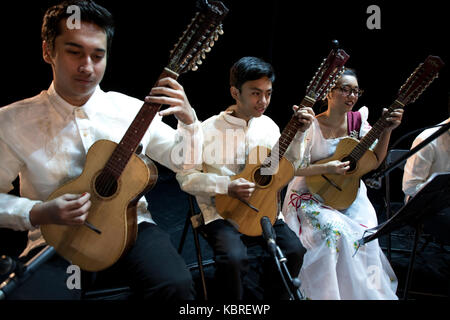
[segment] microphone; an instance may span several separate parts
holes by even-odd
[[[0,257],[0,276],[4,276],[12,273],[15,272],[20,275],[21,274],[22,274],[24,270],[24,266],[19,262],[8,256],[4,255]]]
[[[14,290],[29,278],[42,264],[48,260],[54,255],[56,251],[53,247],[47,245],[37,254],[24,265],[17,261],[13,267],[10,263],[9,259],[2,257],[4,272],[8,269],[13,268],[14,272],[2,283],[0,283],[0,301],[6,299],[9,295]]]
[[[277,247],[275,240],[276,238],[275,232],[272,225],[270,220],[267,216],[263,216],[260,220],[260,223],[262,228],[262,232],[263,238],[267,241],[267,245],[270,253],[275,256],[276,255]]]
[[[287,259],[283,254],[281,250],[277,245],[275,241],[276,235],[270,220],[267,216],[263,216],[260,220],[260,222],[262,229],[262,234],[263,238],[267,241],[268,250],[275,260],[275,263],[280,274],[283,283],[290,297],[290,300],[294,300],[296,296],[300,301],[302,298],[301,292],[297,289],[300,287],[300,279],[293,279],[286,265]],[[292,290],[295,290],[296,294],[294,297]],[[290,284],[288,284],[287,279],[289,280]],[[283,266],[283,271],[281,266],[281,265]]]

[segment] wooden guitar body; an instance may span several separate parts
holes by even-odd
[[[243,178],[254,183],[256,187],[248,203],[232,198],[227,195],[216,195],[215,201],[216,209],[223,218],[231,220],[242,234],[253,236],[262,235],[261,218],[267,216],[273,225],[279,212],[280,194],[281,189],[289,183],[294,176],[295,171],[292,163],[286,159],[284,155],[301,126],[301,124],[294,114],[282,132],[278,141],[272,148],[273,154],[269,149],[259,146],[250,151],[245,169],[238,175],[232,176],[232,180]],[[349,57],[345,51],[338,48],[338,42],[334,40],[333,45],[335,47],[323,61],[307,89],[307,93],[300,104],[301,107],[312,107],[317,99],[323,99],[344,71],[343,66]],[[262,176],[260,172],[266,165],[278,159],[278,170],[269,175]],[[270,155],[265,158],[260,156]]]
[[[318,195],[325,204],[338,210],[342,210],[348,208],[356,198],[360,183],[360,177],[376,168],[378,161],[376,155],[371,150],[367,150],[362,157],[345,175],[331,174],[324,174],[324,176],[338,186],[341,190],[339,190],[328,181],[321,175],[306,176],[306,183],[309,190],[312,194]],[[344,159],[349,156],[352,150],[358,145],[359,141],[353,138],[343,138],[338,144],[335,153],[331,157],[315,162],[320,164],[335,160],[345,161]]]
[[[243,234],[250,236],[258,236],[262,234],[262,229],[260,224],[260,220],[263,216],[267,216],[273,224],[275,221],[279,211],[279,193],[283,187],[287,185],[294,175],[294,168],[291,162],[284,157],[280,159],[278,170],[275,175],[270,175],[260,176],[261,165],[265,158],[265,156],[261,159],[261,155],[269,155],[270,149],[259,146],[250,151],[248,159],[252,159],[252,161],[248,161],[243,171],[239,174],[231,177],[232,180],[243,178],[256,184],[255,190],[248,202],[260,211],[257,212],[238,199],[232,198],[227,195],[216,195],[215,200],[217,210],[222,217],[231,221],[238,229]]]
[[[118,181],[116,192],[110,196],[104,197],[99,194],[95,187],[95,181],[118,144],[107,140],[99,140],[91,146],[88,152],[84,169],[79,177],[63,185],[51,194],[47,200],[51,200],[67,193],[75,194],[90,193],[92,205],[87,218],[88,222],[102,233],[99,234],[85,225],[78,226],[46,225],[41,226],[41,230],[45,239],[49,245],[53,246],[58,253],[73,264],[78,265],[81,269],[89,271],[97,271],[105,269],[117,261],[135,240],[137,233],[137,224],[136,205],[138,200],[145,191],[156,182],[157,176],[156,167],[149,167],[138,155],[133,155]]]
[[[329,158],[318,161],[319,164],[328,162],[333,160],[350,161],[350,168],[345,175],[324,174],[320,175],[306,177],[306,183],[311,193],[319,196],[324,203],[336,209],[341,210],[348,208],[356,198],[359,186],[359,180],[365,174],[376,168],[377,164],[377,159],[374,153],[368,149],[379,138],[385,128],[391,125],[387,119],[392,111],[398,108],[402,108],[407,104],[414,102],[438,75],[438,71],[445,65],[439,57],[433,56],[428,56],[426,60],[418,66],[412,74],[401,87],[397,97],[388,109],[360,141],[350,138],[345,138],[340,141],[333,156]]]
[[[90,193],[92,204],[85,224],[81,226],[44,225],[41,229],[45,239],[59,254],[82,269],[89,271],[100,271],[114,264],[133,243],[137,236],[137,202],[157,181],[157,169],[151,159],[135,155],[139,144],[162,105],[145,102],[130,125],[119,144],[105,140],[101,140],[92,145],[88,152],[84,169],[79,177],[65,184],[50,195],[48,201],[67,193],[76,194]],[[196,71],[206,55],[223,32],[221,22],[228,13],[226,6],[221,1],[199,1],[197,5],[199,9],[171,52],[169,63],[160,75],[159,79],[166,77],[177,79],[179,75],[190,70]]]

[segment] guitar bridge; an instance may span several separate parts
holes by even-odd
[[[340,191],[342,191],[342,189],[335,183],[330,179],[324,175],[322,174],[321,176],[329,183],[335,188]]]
[[[97,228],[88,222],[86,221],[85,220],[84,225],[93,231],[100,235],[102,232]]]

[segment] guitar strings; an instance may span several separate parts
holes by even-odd
[[[159,109],[149,104],[146,108],[142,108],[131,125],[121,142],[117,146],[94,184],[97,191],[100,195],[110,196],[115,186],[117,189],[117,184],[120,176],[128,163],[132,155],[135,151],[134,143],[127,138],[131,136],[138,138],[143,135],[142,133],[144,128],[148,127],[147,122],[142,120],[150,117],[152,112],[156,114],[157,110],[150,110],[151,107]],[[113,163],[119,164],[116,167]],[[126,151],[131,149],[131,152]]]

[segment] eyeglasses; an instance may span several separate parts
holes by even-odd
[[[339,89],[345,96],[349,96],[353,93],[355,96],[359,98],[363,93],[364,92],[363,90],[358,88],[354,88],[354,89],[348,86],[344,86],[340,87],[336,87],[333,89]]]

